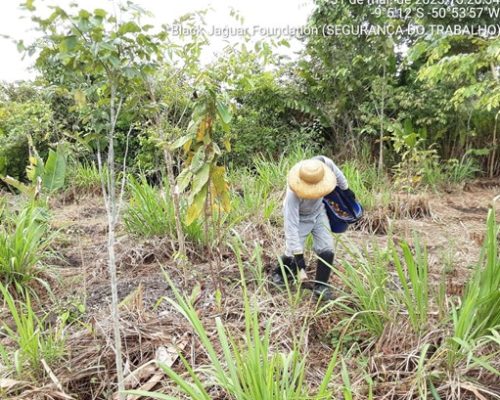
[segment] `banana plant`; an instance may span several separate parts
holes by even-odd
[[[29,164],[26,169],[26,173],[30,183],[26,184],[10,176],[6,176],[0,177],[4,182],[20,191],[22,193],[32,198],[38,197],[43,193],[48,195],[64,187],[66,174],[67,158],[68,153],[66,144],[61,143],[56,147],[55,151],[51,149],[45,162],[41,158],[33,145],[30,143],[30,151]]]

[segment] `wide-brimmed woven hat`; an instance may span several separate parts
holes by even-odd
[[[332,170],[319,160],[313,159],[298,162],[290,171],[288,175],[288,183],[291,189],[296,193],[298,197],[306,199],[318,199],[333,191],[336,186],[336,178]]]

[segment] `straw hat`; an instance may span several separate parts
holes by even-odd
[[[313,159],[298,162],[290,171],[288,175],[288,183],[291,189],[296,193],[298,197],[305,199],[319,199],[332,191],[336,186],[336,178],[332,170],[319,160]]]

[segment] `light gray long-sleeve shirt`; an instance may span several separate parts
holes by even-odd
[[[288,186],[283,207],[285,237],[287,250],[295,254],[303,253],[303,244],[301,243],[299,231],[301,223],[306,224],[315,223],[321,213],[324,209],[322,198],[316,199],[303,199],[298,197]],[[323,156],[317,156],[313,158],[324,162],[333,172],[336,178],[338,187],[343,190],[348,189],[348,184],[347,180],[342,172],[330,158]]]

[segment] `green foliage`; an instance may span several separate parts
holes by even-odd
[[[439,158],[436,149],[430,147],[426,149],[425,145],[427,134],[426,130],[415,131],[410,121],[405,121],[403,126],[396,125],[391,140],[392,140],[394,149],[399,156],[401,160],[394,168],[394,177],[395,183],[398,188],[409,192],[421,188],[424,171],[429,170],[433,171],[437,167]]]
[[[460,86],[455,91],[451,100],[455,106],[466,103],[478,109],[495,110],[500,106],[500,91],[498,83],[498,71],[495,75],[494,70],[500,54],[500,41],[497,37],[486,38],[472,37],[467,42],[463,36],[442,36],[430,41],[423,40],[415,45],[411,54],[414,60],[426,54],[426,64],[419,70],[419,78],[432,83],[447,82],[459,82]],[[462,52],[458,49],[467,49]]]
[[[390,289],[391,277],[388,270],[389,258],[388,253],[374,245],[370,248],[359,249],[353,245],[343,246],[354,261],[342,260],[343,270],[334,268],[334,273],[339,276],[342,282],[348,290],[347,301],[343,307],[345,311],[361,323],[360,332],[366,332],[373,337],[379,337],[382,333],[391,316],[392,294]],[[353,335],[357,331],[351,331],[348,335]]]
[[[26,178],[25,169],[28,163],[29,149],[29,137],[34,138],[35,145],[40,149],[45,156],[48,144],[52,136],[53,125],[51,108],[35,88],[27,85],[19,85],[19,87],[0,86],[0,176],[9,175],[22,181]]]
[[[304,381],[306,365],[305,359],[300,351],[302,344],[300,338],[295,338],[291,349],[276,351],[271,346],[271,333],[273,326],[273,319],[269,317],[262,332],[258,306],[251,303],[245,284],[243,283],[244,314],[245,328],[243,339],[231,333],[219,316],[215,318],[217,344],[214,345],[207,329],[202,323],[194,306],[189,298],[181,294],[171,280],[167,277],[175,295],[175,299],[166,299],[191,325],[210,361],[210,366],[201,371],[194,369],[184,357],[180,356],[184,366],[187,370],[190,379],[181,376],[169,366],[163,364],[162,368],[168,376],[176,385],[179,391],[190,398],[208,400],[212,398],[208,390],[205,378],[208,374],[209,381],[219,386],[230,397],[239,400],[251,400],[259,398],[274,399],[293,399],[306,398],[314,400],[330,398],[333,394],[327,387],[332,377],[336,359],[336,354],[332,357],[317,393],[313,394]],[[173,399],[175,398],[158,393],[133,390],[127,393],[162,399]],[[242,265],[239,266],[244,281]],[[222,356],[218,354],[218,349],[222,349]]]
[[[450,182],[456,184],[460,184],[471,180],[475,178],[480,171],[480,169],[478,166],[477,161],[471,158],[467,158],[463,157],[460,161],[455,159],[448,159],[444,167],[446,179]]]
[[[44,271],[43,260],[51,244],[54,235],[50,233],[45,210],[34,205],[29,205],[18,213],[8,214],[4,216],[0,229],[0,280],[7,288],[13,286],[15,290],[22,292],[27,285],[33,280],[45,284],[41,277]]]
[[[498,311],[500,308],[500,261],[498,237],[500,230],[499,226],[496,221],[495,213],[494,209],[490,209],[488,214],[486,236],[480,261],[473,273],[461,302],[460,306],[453,310],[454,334],[454,338],[458,339],[454,345],[462,346],[462,342],[469,342],[482,336],[488,335],[494,330],[498,330],[500,326],[500,314]]]
[[[67,144],[59,144],[54,152],[51,148],[49,151],[47,159],[44,163],[37,151],[32,145],[31,150],[33,155],[29,157],[30,163],[26,170],[26,174],[31,184],[27,185],[9,176],[1,177],[3,181],[19,190],[20,192],[33,198],[43,195],[48,195],[64,187],[66,174],[67,148]]]
[[[413,329],[417,332],[423,331],[428,320],[429,298],[428,260],[427,251],[419,243],[417,238],[414,241],[415,254],[412,254],[408,243],[402,242],[400,246],[403,256],[404,264],[406,268],[403,268],[403,263],[395,248],[392,249],[392,259],[402,287],[403,301],[406,307]]]
[[[426,250],[419,245],[417,240],[415,247],[415,253],[413,255],[407,242],[400,243],[402,259],[393,243],[385,250],[381,249],[374,243],[363,249],[356,248],[356,246],[343,244],[344,249],[348,252],[349,259],[342,260],[343,270],[333,269],[348,290],[346,300],[338,303],[340,307],[358,322],[359,330],[351,329],[350,334],[359,333],[369,333],[370,338],[379,337],[383,332],[388,322],[393,321],[402,307],[408,315],[410,322],[415,332],[419,333],[424,329],[428,318],[429,302],[429,289],[427,255]],[[389,265],[394,265],[399,282],[394,280],[389,271]],[[343,327],[346,323],[351,324],[351,320],[345,320],[340,324],[339,329]]]
[[[6,331],[6,336],[15,343],[17,348],[12,352],[7,348],[0,344],[0,355],[6,359],[10,359],[11,363],[10,367],[22,378],[39,378],[43,375],[44,371],[42,364],[42,359],[50,366],[56,366],[61,360],[65,354],[65,349],[64,326],[59,323],[57,327],[52,326],[46,327],[45,321],[38,318],[32,306],[29,294],[25,293],[25,302],[16,301],[6,287],[0,284],[0,290],[8,311],[14,323],[13,328],[5,323],[2,328]]]
[[[254,218],[262,222],[265,222],[275,218],[280,207],[279,194],[274,191],[269,191],[265,184],[257,177],[245,170],[236,173],[237,178],[233,178],[235,183],[231,200],[231,218],[236,220],[244,218]]]
[[[179,139],[172,145],[172,149],[183,147],[187,160],[182,172],[178,177],[179,189],[182,193],[189,187],[188,206],[186,217],[186,224],[190,225],[200,217],[204,211],[207,220],[207,211],[210,216],[212,210],[216,209],[229,212],[230,208],[229,189],[226,177],[226,170],[224,166],[219,165],[219,158],[222,152],[219,146],[214,140],[214,134],[215,124],[220,123],[227,132],[232,117],[227,99],[209,88],[200,98],[193,113],[193,119],[187,134]],[[228,137],[225,141],[226,150],[230,149]]]
[[[128,186],[130,193],[130,197],[129,206],[125,212],[124,217],[124,222],[126,230],[132,235],[140,237],[167,236],[174,238],[176,237],[176,232],[173,202],[170,197],[168,185],[165,183],[161,192],[149,185],[143,176],[139,181],[130,176]],[[183,230],[187,239],[195,244],[200,244],[205,243],[204,233],[203,228],[200,222],[196,221],[189,225],[183,225]],[[212,228],[210,231],[209,241],[215,235]]]
[[[243,165],[251,167],[256,153],[276,158],[282,154],[292,152],[299,147],[307,147],[318,151],[323,142],[323,134],[318,120],[313,118],[313,110],[301,110],[300,96],[294,89],[293,83],[279,81],[279,74],[285,71],[267,71],[255,73],[252,79],[252,86],[248,88],[236,88],[234,95],[238,103],[238,113],[233,122],[232,130],[237,134],[236,140],[233,140],[231,152],[227,158],[235,165]]]
[[[95,194],[100,193],[102,186],[102,182],[98,167],[93,163],[78,163],[71,167],[69,171],[70,179],[69,178],[70,186],[79,192]],[[105,176],[108,174],[106,166],[103,166],[103,172]]]
[[[375,165],[371,164],[365,165],[357,161],[347,161],[340,167],[346,177],[350,189],[353,190],[365,210],[371,210],[380,207],[386,206],[390,203],[392,189],[388,177],[383,173],[379,173]]]

